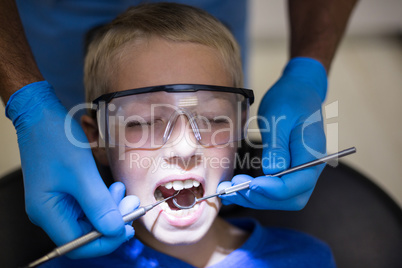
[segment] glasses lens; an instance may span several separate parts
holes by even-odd
[[[213,146],[225,144],[243,139],[248,116],[249,100],[239,94],[222,92],[202,91],[183,93],[171,93],[163,92],[157,92],[140,94],[114,98],[105,107],[107,137],[109,145],[126,146],[132,148],[160,148],[166,143],[177,124],[176,123],[184,120],[177,120],[178,116],[186,116],[186,130],[192,131],[198,143],[204,146]]]

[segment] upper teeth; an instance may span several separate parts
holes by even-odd
[[[189,179],[190,180],[180,181],[176,181],[166,182],[168,183],[162,185],[166,188],[169,189],[171,189],[172,188],[177,191],[184,189],[188,189],[194,187],[198,187],[200,184],[201,183],[195,180]]]

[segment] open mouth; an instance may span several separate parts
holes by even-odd
[[[186,203],[190,202],[196,198],[201,198],[204,194],[204,190],[202,184],[198,181],[191,179],[185,180],[174,180],[161,185],[157,187],[154,193],[155,199],[158,201],[173,195],[178,191],[181,192],[175,197],[180,203],[180,200],[187,200]],[[182,216],[175,212],[180,212],[182,211],[173,204],[173,200],[171,199],[166,202],[167,204],[166,206],[162,206],[163,210],[171,214],[177,214],[177,216]],[[196,204],[190,211],[198,208],[198,204]]]

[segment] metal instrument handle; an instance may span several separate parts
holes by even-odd
[[[271,175],[266,175],[264,176],[271,177],[276,177],[285,175],[299,170],[318,165],[324,163],[328,162],[333,159],[342,157],[356,152],[356,148],[355,147],[351,147],[351,148],[346,149],[336,153],[328,155],[322,158],[314,160],[310,162],[296,166],[278,173]],[[239,191],[249,188],[250,182],[252,181],[248,181],[241,183],[228,188],[222,190],[219,194],[220,195],[224,194],[228,194]]]

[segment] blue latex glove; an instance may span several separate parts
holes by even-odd
[[[313,59],[300,57],[290,60],[284,71],[282,76],[265,95],[262,100],[259,108],[258,115],[267,119],[258,121],[261,132],[263,144],[267,145],[263,150],[263,159],[270,160],[265,162],[263,166],[263,174],[274,174],[285,169],[302,164],[323,156],[326,151],[326,141],[323,127],[321,107],[326,95],[327,85],[327,77],[325,69],[320,62]],[[221,197],[224,205],[234,203],[239,205],[256,209],[289,210],[300,210],[306,205],[318,179],[325,165],[323,164],[279,177],[261,177],[253,178],[247,175],[237,175],[229,182],[223,182],[218,186],[218,190],[247,181],[252,180],[249,189]],[[265,123],[270,122],[268,130]]]
[[[125,196],[125,193],[126,189],[124,184],[120,182],[114,182],[109,188],[110,193],[121,214],[121,215],[125,215],[132,212],[139,207],[140,203],[139,197],[132,195]],[[126,223],[131,226],[132,222]]]
[[[109,253],[116,249],[119,245],[134,236],[134,230],[131,226],[125,225],[118,208],[99,174],[90,149],[77,147],[71,144],[65,133],[64,124],[67,112],[55,95],[52,86],[45,81],[28,84],[12,95],[6,106],[6,115],[12,120],[17,132],[24,180],[26,211],[32,222],[43,229],[58,246],[85,234],[91,227],[87,222],[87,218],[93,226],[105,236],[69,254],[71,258],[93,257]],[[87,142],[85,135],[78,123],[73,120],[71,127],[72,133],[77,140]]]

